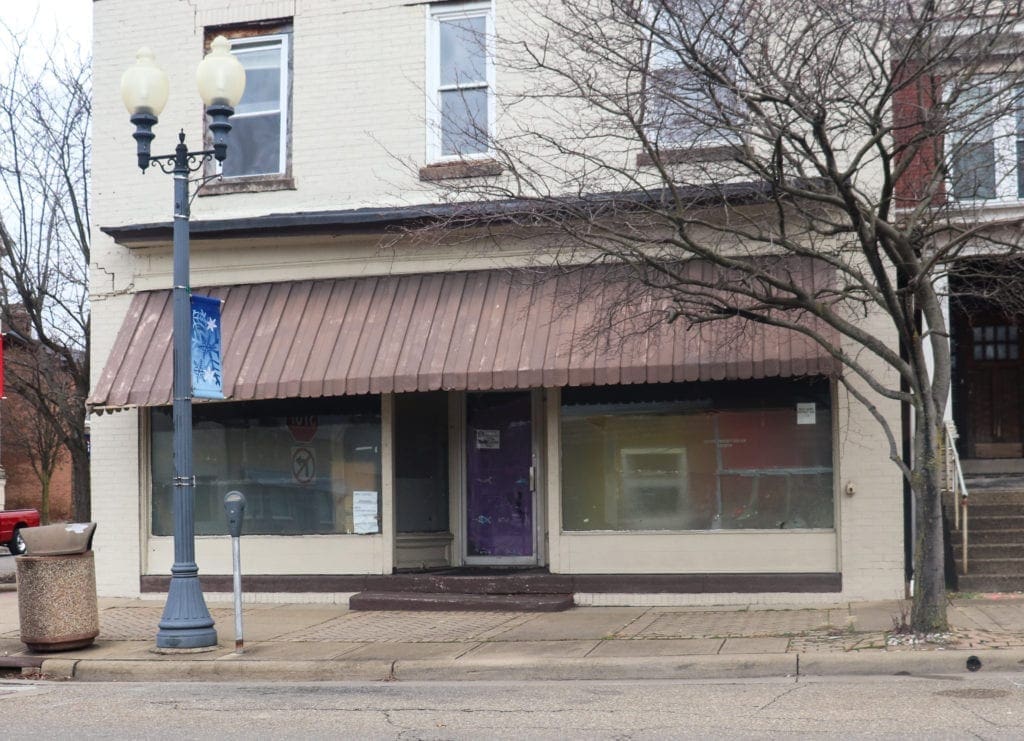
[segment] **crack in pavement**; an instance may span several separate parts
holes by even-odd
[[[758,708],[758,713],[765,710],[792,693],[809,685],[794,684],[792,687],[780,693],[766,704]]]

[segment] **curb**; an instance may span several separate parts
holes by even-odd
[[[494,660],[407,660],[263,661],[231,656],[208,660],[45,659],[40,672],[47,678],[86,681],[225,681],[250,682],[297,681],[481,681],[636,680],[659,679],[705,680],[856,675],[967,675],[966,660],[971,655],[981,660],[981,672],[1024,672],[1024,649],[990,649],[975,651],[910,651],[845,654],[760,654],[720,656],[620,658],[533,658]]]
[[[870,653],[850,653],[840,654],[808,653],[800,654],[800,676],[875,675],[904,674],[914,676],[943,674],[948,675],[973,673],[966,666],[968,658],[975,657],[982,663],[976,672],[1024,672],[1024,649],[953,649],[949,650],[912,650]]]
[[[554,659],[534,658],[494,660],[458,660],[441,662],[425,660],[397,660],[394,665],[394,678],[399,681],[501,681],[614,680],[761,678],[796,676],[796,654],[758,654],[752,655],[622,658],[562,658]]]
[[[384,681],[390,679],[393,662],[385,661],[338,662],[332,661],[257,661],[241,659],[183,661],[177,660],[49,659],[43,661],[40,671],[46,679],[70,679],[84,681],[238,681],[242,682],[297,681]]]

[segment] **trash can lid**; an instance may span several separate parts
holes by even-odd
[[[50,556],[82,554],[90,550],[93,537],[96,527],[95,521],[87,523],[65,523],[34,527],[22,528],[20,532],[26,546],[26,555],[33,556]]]

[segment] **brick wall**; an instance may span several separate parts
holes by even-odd
[[[5,396],[0,401],[0,461],[6,476],[5,497],[0,504],[5,509],[32,508],[42,511],[42,484],[32,464],[33,457],[38,455],[40,443],[38,431],[42,423],[37,412],[25,398],[16,392],[11,381],[13,369],[25,365],[27,356],[23,347],[9,336],[4,341],[5,365]],[[72,471],[70,453],[62,446],[57,453],[58,458],[50,481],[49,504],[49,520],[53,522],[68,521],[72,516]],[[26,335],[30,333],[26,325],[15,329]]]
[[[922,74],[916,65],[906,62],[896,70],[894,82],[896,89],[893,95],[893,124],[894,160],[896,168],[905,168],[896,183],[896,196],[898,208],[912,208],[925,199],[940,205],[945,199],[945,182],[942,174],[943,140],[942,135],[929,135],[929,129],[936,123],[931,114],[941,96],[941,78]]]
[[[35,412],[21,396],[8,389],[5,399],[0,400],[0,462],[6,475],[5,501],[3,507],[7,509],[32,508],[42,510],[42,485],[34,470],[23,446],[29,442],[21,433],[37,422]],[[69,521],[72,516],[71,498],[72,474],[69,455],[65,448],[53,473],[50,484],[49,507],[49,518],[51,522]]]

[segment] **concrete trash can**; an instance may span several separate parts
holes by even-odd
[[[26,546],[26,554],[15,558],[21,641],[32,651],[49,652],[76,649],[91,645],[99,632],[94,555],[90,548],[96,523],[73,523],[21,529]]]

